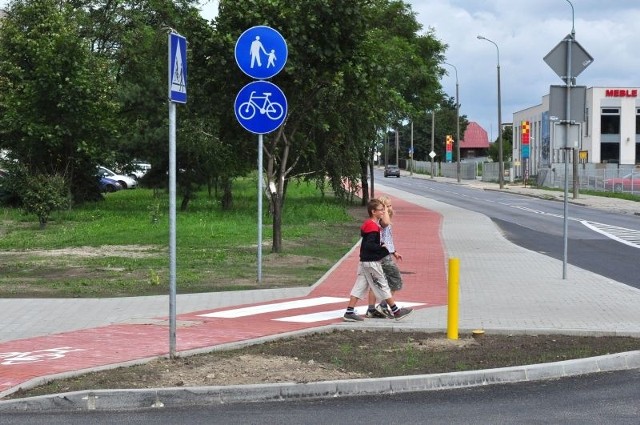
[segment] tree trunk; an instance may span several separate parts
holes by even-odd
[[[375,197],[374,182],[374,165],[373,161],[369,161],[369,165],[370,185],[370,199]]]
[[[187,193],[186,192],[182,199],[180,210],[183,211],[187,211],[190,200],[190,195]]]
[[[223,194],[221,202],[222,206],[222,209],[226,211],[231,209],[233,204],[232,203],[233,199],[232,196],[232,188],[231,179],[224,177],[223,179],[222,177]]]
[[[362,204],[363,206],[367,205],[369,198],[369,187],[367,175],[368,174],[367,167],[367,163],[361,162],[361,183],[362,187],[361,189],[362,195],[361,193]]]

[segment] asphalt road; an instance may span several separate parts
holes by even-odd
[[[438,201],[484,214],[489,217],[499,226],[510,241],[527,249],[541,253],[560,260],[564,260],[564,210],[562,202],[497,191],[483,191],[460,185],[445,184],[427,179],[401,179],[383,179],[385,185],[430,198]],[[567,223],[567,260],[570,264],[640,289],[640,266],[637,261],[640,245],[640,221],[637,216],[624,215],[581,206],[570,205]]]
[[[127,425],[256,424],[265,425],[298,424],[313,425],[365,423],[369,425],[410,424],[574,424],[587,425],[594,424],[638,425],[640,416],[640,369],[622,372],[600,373],[556,380],[502,385],[491,385],[453,390],[434,391],[363,397],[348,397],[325,400],[280,401],[264,403],[248,403],[202,406],[188,406],[175,409],[157,408],[129,411],[50,413],[31,413],[3,414],[0,421],[4,425],[30,424],[35,425],[85,425],[120,424]]]

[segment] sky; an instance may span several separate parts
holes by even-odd
[[[640,86],[640,49],[636,46],[640,38],[640,2],[636,0],[508,0],[404,0],[411,5],[425,32],[432,27],[436,38],[448,46],[445,53],[446,61],[457,67],[460,113],[484,127],[492,141],[497,137],[498,120],[497,105],[497,78],[498,50],[490,42],[476,38],[480,34],[496,43],[499,49],[500,62],[502,122],[513,122],[513,113],[541,103],[543,96],[548,93],[550,85],[564,85],[562,81],[542,59],[572,31],[572,16],[574,16],[575,39],[595,60],[577,78],[577,84],[589,87],[607,87],[624,88]],[[445,66],[449,74],[442,79],[443,91],[454,98],[456,86],[455,72],[451,67]],[[218,0],[202,0],[202,17],[214,19],[218,6]],[[6,4],[6,0],[0,0],[0,7]]]
[[[640,2],[636,0],[534,0],[404,0],[411,5],[424,32],[433,29],[438,40],[447,45],[446,61],[457,68],[460,114],[484,127],[491,141],[497,139],[498,117],[497,80],[498,48],[500,61],[502,123],[513,122],[513,113],[541,103],[544,95],[548,94],[550,85],[564,85],[563,81],[542,59],[575,28],[575,39],[594,60],[577,78],[577,84],[589,87],[612,87],[623,88],[640,86]],[[456,81],[454,68],[444,66],[448,73],[441,81],[444,92],[453,98],[456,94]],[[214,18],[218,1],[203,2],[203,17],[210,19]],[[487,41],[477,39],[479,34],[495,42],[499,48]]]
[[[497,74],[498,54],[496,46],[487,41],[477,39],[477,35],[482,35],[498,44],[500,59],[502,122],[513,122],[513,113],[541,103],[543,95],[548,94],[550,85],[564,85],[563,81],[542,59],[572,31],[572,4],[574,12],[575,40],[595,59],[577,78],[577,84],[589,87],[640,87],[640,49],[637,44],[640,39],[640,3],[636,0],[618,0],[605,2],[597,0],[521,0],[415,0],[410,2],[419,22],[426,28],[434,28],[437,39],[448,45],[446,61],[457,67],[461,113],[482,126],[488,132],[492,142],[497,136],[498,121],[497,102]],[[451,96],[455,96],[455,73],[452,69],[441,81],[444,91]]]

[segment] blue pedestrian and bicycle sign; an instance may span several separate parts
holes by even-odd
[[[287,113],[287,101],[285,95],[276,85],[266,81],[255,81],[248,84],[240,90],[236,98],[234,106],[235,114],[241,126],[250,132],[257,134],[266,134],[271,132],[278,128],[283,122]]]
[[[254,26],[243,32],[237,40],[235,48],[235,58],[238,65],[243,72],[253,78],[259,80],[248,84],[239,91],[234,104],[234,110],[236,117],[243,128],[255,134],[267,134],[278,128],[285,120],[287,113],[287,100],[282,90],[274,84],[263,80],[273,76],[282,70],[287,60],[288,54],[286,42],[279,32],[267,26]]]
[[[255,79],[267,79],[273,77],[283,69],[287,60],[288,55],[288,51],[286,43],[282,35],[275,29],[265,26],[255,26],[248,29],[241,34],[236,43],[235,50],[235,55],[236,61],[240,69],[246,74]]]

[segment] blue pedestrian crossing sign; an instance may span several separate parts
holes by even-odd
[[[287,101],[285,95],[276,85],[266,81],[255,81],[248,84],[239,91],[234,104],[235,115],[242,127],[254,134],[266,134],[271,132],[278,128],[285,120],[287,113]]]
[[[236,43],[235,50],[235,58],[238,65],[241,70],[250,77],[257,79],[267,79],[272,77],[279,73],[284,67],[287,61],[288,53],[286,42],[282,35],[276,30],[270,27],[264,26],[255,26],[248,29],[241,34]]]
[[[178,103],[186,103],[187,99],[187,47],[186,38],[176,33],[169,33],[169,63],[168,68],[169,80],[169,100]]]

